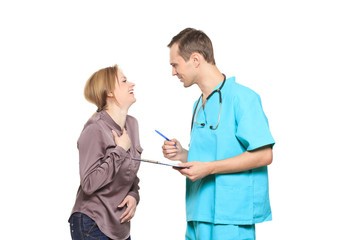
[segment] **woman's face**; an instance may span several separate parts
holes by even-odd
[[[131,82],[127,81],[127,79],[122,72],[118,71],[117,80],[115,83],[114,96],[117,102],[120,106],[121,107],[130,107],[136,100],[134,94],[134,89],[135,84]]]

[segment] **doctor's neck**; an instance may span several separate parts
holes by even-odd
[[[224,78],[223,74],[219,71],[215,64],[214,66],[210,64],[206,66],[200,71],[196,82],[198,86],[202,92],[203,96],[203,100],[204,99],[213,91],[215,87],[221,83],[224,79]]]

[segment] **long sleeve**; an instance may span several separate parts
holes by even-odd
[[[132,196],[136,199],[137,203],[138,204],[140,200],[139,189],[140,189],[139,185],[139,181],[140,181],[138,177],[137,176],[132,186],[128,195]]]
[[[96,124],[90,124],[85,128],[80,137],[78,142],[81,186],[85,194],[90,195],[113,180],[121,165],[124,159],[130,155],[125,150],[118,146],[107,146],[106,141],[101,131]]]

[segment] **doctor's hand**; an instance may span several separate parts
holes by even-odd
[[[136,209],[137,203],[136,199],[132,196],[128,195],[129,196],[126,196],[122,203],[118,206],[118,208],[122,208],[126,206],[126,209],[124,213],[120,216],[121,222],[121,223],[128,222],[134,217]]]
[[[129,137],[125,128],[122,128],[122,134],[120,137],[113,129],[112,132],[114,139],[116,145],[121,147],[126,151],[128,151],[131,145],[131,141]]]
[[[188,167],[186,168],[178,168],[174,167],[174,169],[178,170],[180,173],[188,178],[192,181],[196,181],[197,180],[205,177],[211,174],[211,162],[207,162],[191,161],[193,162],[181,163],[178,165],[181,167]]]
[[[175,139],[171,139],[170,141],[164,141],[164,145],[163,143],[162,149],[164,157],[170,160],[185,162],[187,162],[188,151],[181,146],[180,142]]]

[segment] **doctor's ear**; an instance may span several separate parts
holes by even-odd
[[[196,52],[192,54],[190,58],[192,62],[195,66],[196,67],[198,67],[200,65],[201,55],[198,53]]]

